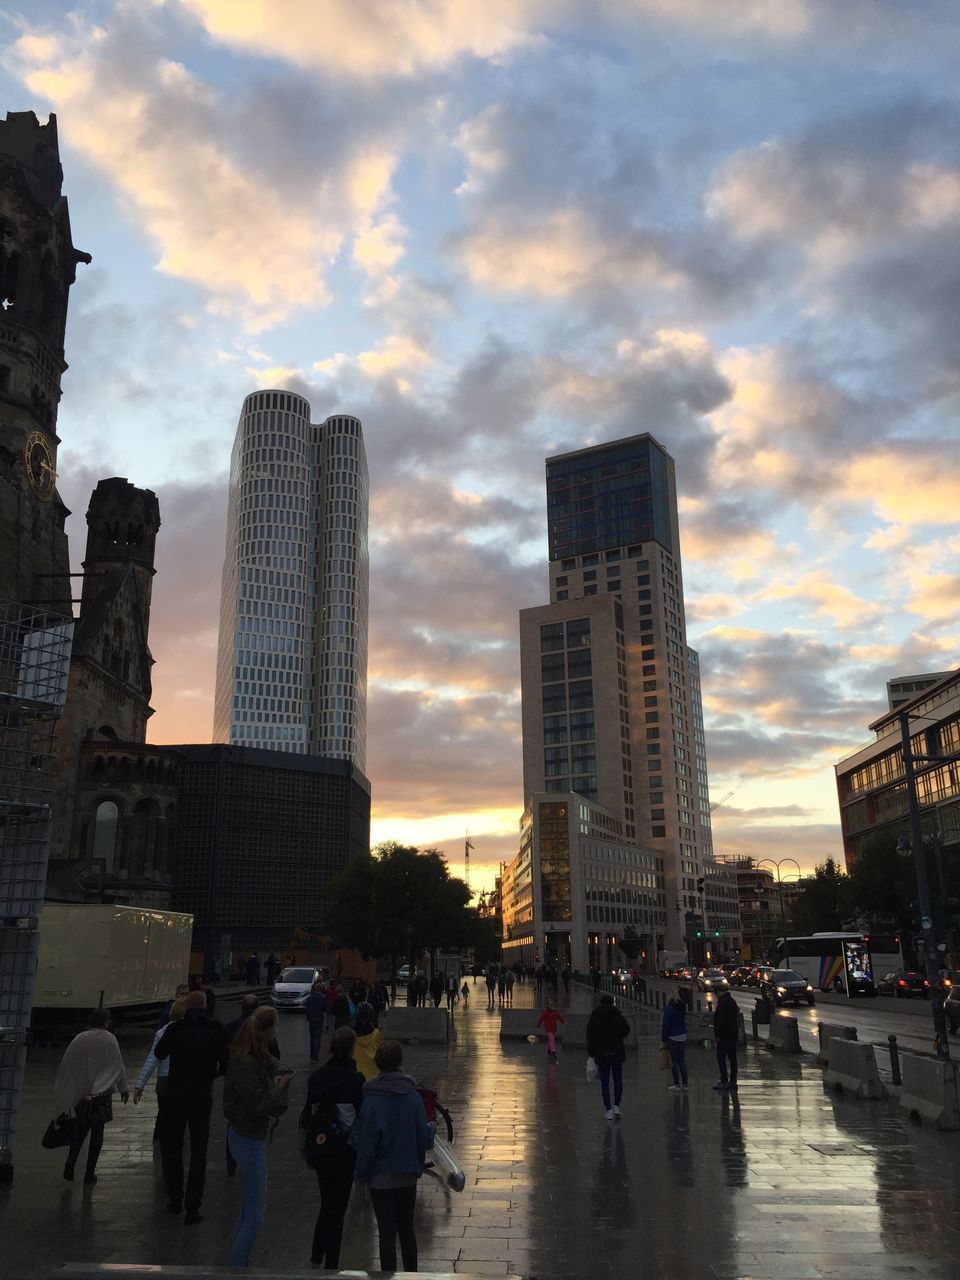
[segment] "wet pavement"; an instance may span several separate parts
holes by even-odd
[[[622,1122],[606,1122],[597,1085],[585,1082],[583,1050],[561,1050],[557,1063],[548,1062],[544,1044],[499,1043],[499,1016],[486,1010],[486,989],[478,983],[468,1005],[454,1014],[455,1038],[449,1047],[408,1045],[405,1065],[453,1112],[456,1150],[466,1173],[466,1190],[457,1195],[430,1173],[419,1184],[418,1219],[421,1270],[593,1280],[623,1276],[870,1280],[891,1277],[960,1277],[960,1137],[913,1126],[893,1102],[867,1103],[828,1094],[810,1057],[787,1059],[750,1044],[737,1097],[712,1091],[716,1071],[712,1053],[691,1044],[689,1094],[668,1093],[668,1074],[657,1069],[658,1019],[640,1010],[640,1050],[627,1061]],[[37,1280],[67,1261],[225,1265],[241,1189],[225,1172],[218,1085],[203,1223],[189,1228],[167,1214],[151,1137],[156,1105],[150,1092],[138,1108],[115,1106],[94,1188],[62,1181],[62,1153],[42,1151],[38,1141],[51,1115],[50,1090],[59,1054],[37,1050],[29,1062],[13,1187],[0,1190],[0,1275],[5,1280]],[[283,1058],[301,1071],[271,1151],[267,1214],[254,1253],[254,1265],[277,1271],[306,1272],[317,1203],[316,1183],[296,1151],[296,1120],[309,1072],[305,1021],[291,1013],[280,1020]],[[377,1267],[376,1229],[370,1207],[355,1193],[348,1215],[340,1264],[352,1270]],[[135,1073],[149,1040],[145,1033],[121,1040],[129,1072]],[[532,1005],[532,989],[517,987],[515,1005]],[[576,991],[572,1007],[589,1008],[588,993]]]

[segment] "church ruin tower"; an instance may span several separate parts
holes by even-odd
[[[41,126],[34,112],[13,112],[0,122],[0,595],[51,610],[71,614],[68,547],[64,524],[68,513],[56,489],[57,438],[56,425],[64,370],[64,338],[69,291],[76,278],[76,264],[92,260],[73,246],[59,155],[56,116]]]
[[[86,518],[88,526],[81,605],[82,618],[100,594],[110,571],[129,567],[134,577],[139,605],[140,629],[144,638],[148,635],[156,536],[161,523],[158,500],[153,491],[136,487],[124,478],[115,477],[99,481],[91,496]]]

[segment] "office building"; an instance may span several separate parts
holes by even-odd
[[[334,415],[318,426],[311,424],[309,402],[290,392],[264,389],[245,397],[231,459],[226,545],[222,583],[214,730],[215,742],[349,761],[362,772],[365,766],[368,605],[368,475],[360,421],[348,415]]]
[[[879,834],[895,844],[901,835],[910,838],[910,821],[902,751],[901,714],[909,716],[912,751],[916,761],[916,787],[923,829],[938,849],[960,850],[960,692],[960,669],[946,674],[938,683],[921,690],[869,725],[875,739],[847,756],[835,766],[846,865],[850,868],[864,842]],[[912,677],[917,682],[926,677]]]
[[[951,674],[950,672],[938,672],[896,677],[887,681],[886,685],[889,711],[893,711],[897,709],[903,704],[912,700],[916,695],[937,684]]]
[[[644,434],[546,460],[550,604],[520,612],[525,801],[538,793],[576,794],[596,803],[622,824],[622,840],[654,854],[663,864],[667,904],[665,921],[651,931],[647,946],[654,952],[688,946],[698,932],[709,933],[718,954],[736,954],[740,942],[736,882],[713,858],[698,656],[686,643],[674,461],[652,436]]]
[[[204,744],[167,748],[177,764],[177,819],[172,832],[169,857],[173,908],[194,914],[194,949],[206,952],[209,969],[214,959],[251,950],[268,951],[291,948],[295,930],[318,933],[323,923],[325,890],[330,878],[345,866],[350,858],[369,852],[370,783],[351,762],[273,750]]]
[[[519,854],[502,870],[503,957],[506,964],[569,966],[580,973],[596,967],[607,972],[628,962],[619,945],[629,929],[645,951],[666,930],[667,916],[662,857],[625,839],[623,821],[576,792],[550,792],[532,794],[521,822]],[[655,958],[651,951],[629,960],[643,970],[653,969]]]

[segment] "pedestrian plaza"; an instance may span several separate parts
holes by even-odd
[[[450,1046],[409,1044],[404,1067],[436,1092],[453,1117],[456,1151],[466,1173],[466,1190],[458,1195],[429,1172],[421,1180],[418,1204],[420,1271],[567,1280],[612,1280],[617,1277],[762,1277],[779,1280],[878,1280],[889,1277],[960,1277],[960,1142],[957,1135],[913,1125],[894,1102],[863,1102],[826,1092],[813,1058],[784,1058],[752,1043],[742,1055],[739,1093],[717,1093],[714,1054],[694,1042],[688,1047],[689,1093],[668,1093],[669,1073],[658,1069],[659,1022],[655,1013],[639,1009],[640,1049],[627,1057],[622,1121],[605,1121],[598,1085],[585,1080],[585,1050],[561,1049],[556,1063],[548,1060],[544,1043],[499,1042],[499,1011],[488,1011],[485,986],[478,980],[467,1006],[457,1006]],[[62,1180],[63,1152],[42,1150],[39,1140],[52,1114],[52,1083],[60,1053],[36,1049],[29,1062],[12,1187],[0,1189],[0,1275],[5,1280],[40,1280],[68,1262],[225,1266],[239,1207],[240,1181],[226,1176],[218,1083],[202,1223],[191,1227],[166,1212],[157,1153],[151,1141],[156,1105],[151,1086],[138,1108],[116,1102],[93,1188]],[[283,1059],[299,1071],[270,1152],[268,1204],[252,1262],[273,1273],[308,1274],[311,1238],[318,1205],[317,1182],[296,1151],[297,1120],[310,1068],[305,1018],[289,1013],[280,1020]],[[377,1231],[371,1208],[356,1190],[347,1217],[341,1260],[344,1270],[377,1269]],[[150,1043],[148,1032],[120,1033],[128,1076],[134,1076]],[[586,1012],[592,994],[575,987],[568,1007]],[[514,1006],[534,1006],[530,984],[515,987]]]

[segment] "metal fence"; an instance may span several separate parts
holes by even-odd
[[[73,620],[0,598],[0,1182],[9,1182],[13,1175],[13,1154],[31,1012],[33,986],[37,965],[37,925],[43,902],[50,837],[50,797],[54,782],[53,757],[55,724],[65,704]]]

